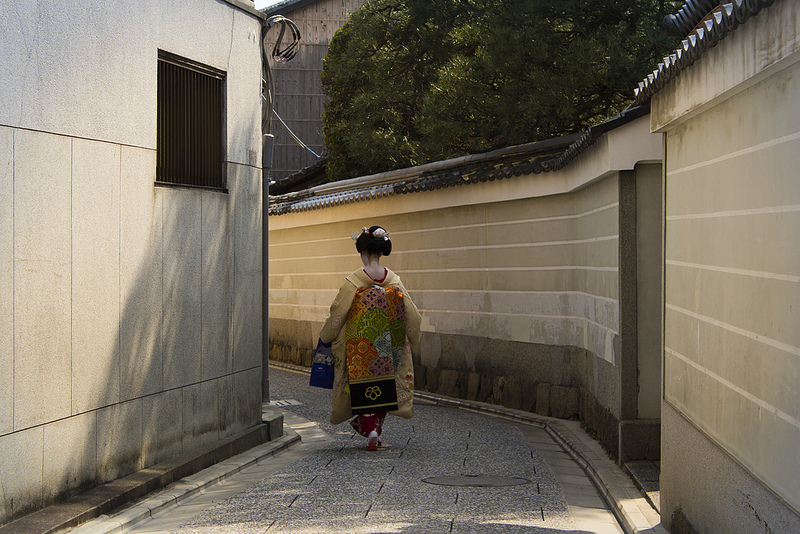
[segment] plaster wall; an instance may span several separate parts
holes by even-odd
[[[153,0],[142,2],[86,2],[61,6],[46,2],[5,3],[0,7],[1,55],[11,66],[0,82],[0,272],[0,451],[0,523],[82,489],[107,481],[260,425],[261,379],[260,301],[261,273],[260,242],[261,221],[260,130],[258,17],[249,11],[213,1],[181,5]],[[155,186],[157,55],[159,47],[226,71],[227,192]]]
[[[614,338],[618,333],[617,284],[617,220],[616,179],[612,177],[592,187],[585,195],[548,197],[534,205],[524,200],[452,208],[446,207],[445,193],[435,192],[444,207],[434,210],[377,218],[391,233],[394,251],[384,262],[401,275],[416,304],[424,310],[426,331],[473,335],[523,342],[581,346],[612,363],[614,359]],[[270,231],[270,318],[301,318],[321,323],[343,279],[361,264],[350,236],[372,220],[367,213],[353,219],[368,203],[352,205],[350,218],[323,226],[313,225],[316,211],[293,216],[297,222],[290,231]],[[324,261],[324,271],[317,270],[320,261]]]
[[[758,532],[791,533],[800,531],[800,517],[786,502],[758,479],[705,432],[701,431],[669,402],[664,402],[662,413],[662,451],[660,489],[663,524],[670,525],[674,513],[679,509],[697,531],[705,533],[748,533]]]
[[[671,416],[672,425],[663,427],[662,512],[666,521],[679,507],[703,532],[752,532],[747,527],[724,528],[725,520],[744,502],[766,522],[770,506],[788,510],[794,528],[783,530],[768,522],[766,531],[795,531],[800,510],[800,389],[800,333],[796,327],[800,302],[800,252],[800,188],[796,176],[800,146],[800,66],[797,62],[797,3],[777,2],[716,47],[653,101],[654,124],[666,131],[666,230],[664,386],[666,405],[687,421]],[[750,503],[749,492],[730,499],[717,499],[719,488],[712,478],[698,478],[691,486],[685,483],[681,462],[696,452],[667,446],[670,440],[687,438],[708,444],[694,462],[719,461],[726,466],[736,463],[736,477],[750,478],[764,498]],[[667,119],[677,107],[685,115]],[[730,88],[725,92],[715,88],[724,81]],[[710,100],[697,101],[699,95]]]
[[[384,263],[400,275],[423,316],[423,346],[421,360],[416,362],[418,388],[575,418],[580,410],[605,427],[607,445],[616,450],[622,386],[618,363],[620,344],[619,260],[620,254],[620,170],[656,179],[660,195],[660,166],[640,163],[660,159],[661,136],[648,134],[646,118],[604,136],[574,163],[556,172],[385,198],[270,217],[269,274],[270,358],[308,364],[320,327],[343,279],[361,264],[350,235],[371,224],[383,224],[391,233],[393,252]],[[553,390],[572,399],[552,405],[536,402],[538,397],[554,399]],[[636,392],[636,383],[627,388]]]
[[[92,0],[68,5],[44,1],[4,2],[0,9],[0,49],[6,69],[0,80],[0,125],[154,149],[156,144],[156,99],[157,63],[153,60],[159,49],[204,63],[227,73],[228,123],[228,161],[259,166],[256,152],[260,146],[260,98],[253,98],[253,91],[260,91],[259,50],[260,29],[257,16],[223,1],[181,3],[153,0],[132,2]]]

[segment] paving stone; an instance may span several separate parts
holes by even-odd
[[[174,514],[180,523],[169,523],[167,512],[131,530],[129,534],[188,534],[330,532],[374,533],[379,532],[487,532],[508,533],[595,532],[605,534],[607,530],[596,530],[586,521],[601,518],[600,527],[605,529],[614,519],[595,492],[594,496],[586,489],[591,486],[581,470],[544,430],[429,403],[418,403],[414,419],[387,418],[382,438],[385,446],[374,452],[366,451],[366,440],[346,425],[329,425],[330,391],[307,387],[307,376],[277,372],[271,373],[271,397],[294,400],[283,408],[287,427],[293,426],[305,441],[275,458],[273,469],[270,461],[256,467],[265,470],[262,478],[246,469],[176,506]],[[501,487],[445,486],[424,483],[425,478],[443,476],[515,477],[530,480],[528,484]],[[234,493],[226,496],[225,485]],[[547,461],[559,462],[551,468]]]
[[[541,509],[560,510],[559,525],[569,525],[568,506],[558,491],[541,492],[542,487],[557,488],[553,475],[517,428],[502,421],[434,406],[417,406],[414,419],[387,418],[383,439],[392,445],[375,452],[365,451],[365,440],[349,431],[338,431],[325,423],[329,401],[318,405],[309,400],[301,406],[287,406],[285,410],[318,422],[321,429],[331,431],[331,440],[327,447],[314,452],[230,499],[208,510],[176,532],[186,534],[201,526],[209,527],[220,524],[246,524],[271,518],[274,522],[268,532],[312,531],[323,520],[315,518],[321,514],[327,531],[370,532],[390,531],[400,524],[407,531],[425,531],[423,525],[445,532],[492,528],[499,515],[506,517],[498,532],[522,531],[534,524],[543,528]],[[500,477],[522,477],[539,482],[519,486],[500,488],[434,486],[423,482],[423,478],[466,474]],[[469,520],[451,523],[458,512]],[[290,396],[302,401],[301,392],[294,390]]]

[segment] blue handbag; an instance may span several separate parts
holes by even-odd
[[[332,343],[325,344],[320,339],[318,343],[312,363],[310,382],[310,386],[323,388],[332,389],[334,378],[334,372],[332,348]]]

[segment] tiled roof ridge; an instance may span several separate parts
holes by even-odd
[[[566,166],[605,133],[649,113],[649,102],[642,106],[632,106],[619,115],[589,129],[583,133],[499,150],[483,154],[472,155],[439,162],[326,184],[297,192],[269,197],[269,215],[274,216],[288,213],[312,210],[380,198],[393,195],[419,192],[475,183],[505,179],[518,176],[556,171]]]
[[[775,0],[733,0],[715,8],[700,21],[675,52],[666,57],[650,75],[638,84],[633,104],[620,115],[589,129],[562,151],[534,156],[521,157],[512,163],[502,164],[502,158],[518,147],[406,169],[319,186],[294,193],[269,197],[269,215],[278,215],[293,212],[310,210],[398,194],[417,192],[508,178],[521,175],[555,171],[564,167],[595,142],[603,133],[649,112],[649,101],[651,97],[739,26],[764,9],[774,4]],[[689,0],[679,14],[685,27],[697,13],[685,10],[686,6],[698,8]],[[537,147],[539,143],[524,146]],[[501,153],[494,159],[494,153]]]
[[[283,0],[270,6],[263,8],[260,11],[268,16],[280,13],[287,13],[301,8],[314,3],[318,0]]]
[[[726,2],[718,0],[687,0],[677,13],[665,16],[663,23],[668,32],[673,35],[680,37],[690,34],[699,23],[710,13]]]
[[[772,5],[777,0],[735,0],[722,4],[702,20],[682,42],[675,52],[666,57],[659,63],[657,68],[642,81],[635,90],[634,105],[641,105],[647,101],[667,84],[695,62],[701,56],[716,45],[740,25],[759,13],[763,9]]]

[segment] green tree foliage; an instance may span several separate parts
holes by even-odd
[[[322,82],[327,101],[323,125],[328,155],[328,174],[332,181],[579,132],[620,112],[632,101],[634,87],[678,43],[660,27],[663,16],[678,10],[682,1],[644,0],[369,0],[335,35],[325,59]]]

